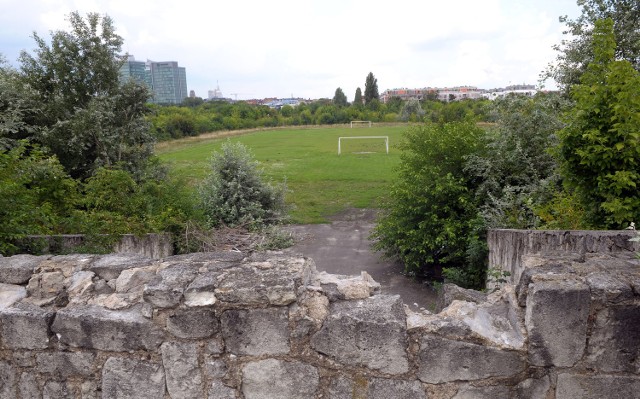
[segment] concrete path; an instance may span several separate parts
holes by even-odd
[[[305,225],[290,225],[287,229],[293,232],[297,239],[297,243],[286,251],[301,254],[314,260],[319,271],[325,271],[331,273],[349,275],[359,275],[362,270],[368,272],[375,280],[381,284],[383,293],[400,295],[405,303],[415,310],[422,308],[433,310],[436,298],[435,290],[430,286],[403,275],[403,266],[396,262],[381,258],[379,253],[375,252],[371,249],[371,242],[368,238],[375,221],[375,210],[352,209],[333,218],[332,222],[327,224]]]

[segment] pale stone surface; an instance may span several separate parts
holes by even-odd
[[[15,349],[46,349],[49,345],[49,325],[54,316],[54,313],[33,305],[18,303],[12,307],[0,310],[0,334],[3,343],[6,348]]]
[[[426,335],[421,338],[420,342],[418,378],[423,382],[437,384],[445,382],[477,380],[492,377],[509,377],[517,374],[524,370],[525,366],[524,360],[517,352],[499,349],[487,346],[452,340],[434,336]]]
[[[201,371],[198,365],[198,344],[192,343],[170,342],[165,342],[161,347],[162,359],[166,377],[166,384],[167,390],[172,399],[188,399],[202,397],[204,388]]]
[[[377,378],[371,380],[369,385],[367,399],[386,399],[390,398],[399,399],[426,399],[425,391],[422,385],[419,381],[412,381],[396,380]]]
[[[505,386],[491,386],[477,387],[467,384],[460,387],[456,395],[451,399],[489,399],[508,398],[511,396],[509,387]]]
[[[165,376],[162,365],[150,362],[131,359],[110,357],[105,363],[102,373],[102,399],[156,399],[163,398],[165,394]]]
[[[79,271],[68,277],[65,281],[66,290],[69,295],[72,299],[78,297],[89,294],[92,290],[94,286],[93,281],[95,274],[89,271]]]
[[[46,256],[20,255],[16,255],[14,256],[0,258],[0,283],[21,285],[27,283],[40,263],[50,257]]]
[[[123,270],[140,267],[148,266],[154,263],[152,259],[144,256],[132,254],[110,254],[98,257],[89,267],[89,270],[93,272],[102,279],[108,281],[117,279],[120,274]]]
[[[313,335],[311,339],[311,346],[316,351],[329,356],[344,364],[352,366],[363,366],[391,374],[402,374],[408,371],[409,367],[406,349],[407,342],[406,323],[403,304],[399,296],[378,295],[364,300],[358,300],[332,303],[329,316],[325,321],[320,331]]]
[[[556,398],[561,399],[589,399],[618,398],[623,399],[631,398],[636,399],[640,397],[640,377],[636,376],[613,376],[603,375],[597,376],[581,375],[566,373],[558,374],[556,393]]]
[[[323,271],[318,274],[316,284],[320,285],[327,294],[331,300],[339,300],[362,299],[367,298],[375,293],[380,291],[380,284],[375,281],[366,271],[362,271],[359,277],[330,274]]]
[[[523,313],[517,305],[517,300],[513,288],[506,286],[501,290],[489,296],[485,301],[478,304],[470,302],[455,300],[438,315],[457,319],[469,326],[470,330],[492,344],[503,348],[520,349],[524,348],[526,332],[523,321]]]
[[[205,374],[207,378],[214,379],[221,379],[225,376],[227,372],[227,368],[226,364],[222,359],[208,358],[205,362]]]
[[[20,375],[20,379],[18,385],[18,390],[21,399],[41,399],[41,394],[38,382],[37,381],[35,373],[29,372],[24,372]],[[0,393],[2,393],[2,389],[0,387]],[[6,396],[0,395],[1,398]]]
[[[46,373],[61,377],[64,379],[74,376],[83,376],[85,377],[93,375],[96,356],[92,353],[60,352],[54,352],[52,353],[39,353],[36,355],[37,369],[40,373]]]
[[[487,300],[487,294],[476,290],[466,289],[450,283],[445,283],[439,290],[436,305],[436,312],[440,312],[448,306],[455,300],[470,302],[479,304]]]
[[[247,363],[242,370],[242,389],[245,399],[315,399],[316,393],[319,382],[319,375],[317,369],[310,365],[299,362],[289,362],[272,359],[258,361]]]
[[[185,305],[191,307],[209,306],[213,305],[217,302],[217,298],[215,296],[215,286],[217,273],[207,273],[198,275],[186,289],[184,293]]]
[[[167,308],[174,307],[180,303],[185,289],[196,277],[198,273],[197,269],[187,263],[178,263],[174,264],[162,265],[161,267],[167,266],[158,272],[156,277],[153,281],[146,285],[143,291],[143,297],[145,301],[150,303],[157,308]]]
[[[17,378],[15,369],[8,363],[0,360],[0,398],[12,398],[16,396],[17,384]]]
[[[367,396],[368,392],[369,382],[364,376],[357,376],[353,379],[344,377],[334,378],[331,381],[328,388],[328,399],[368,399]]]
[[[266,309],[232,310],[225,311],[221,316],[221,328],[227,350],[235,355],[249,355],[253,356],[285,354],[289,352],[288,308],[268,308]]]
[[[213,380],[210,388],[208,392],[208,399],[236,399],[235,390],[224,385],[221,381],[217,380]]]
[[[9,307],[18,301],[26,297],[27,293],[25,287],[18,285],[0,283],[0,310],[5,309]]]
[[[529,359],[532,364],[538,366],[550,366],[571,367],[582,358],[585,349],[587,336],[587,321],[590,309],[590,294],[589,287],[580,281],[563,276],[562,279],[535,281],[529,285],[529,292],[527,297],[526,320],[526,327],[529,334]]]
[[[112,311],[95,306],[78,306],[59,310],[50,329],[57,334],[59,341],[70,346],[96,349],[110,351],[155,350],[163,340],[164,333],[156,326],[134,309],[126,311]]]
[[[42,399],[71,399],[76,397],[73,388],[64,381],[47,381],[44,386],[43,392]]]
[[[58,271],[48,272],[33,275],[27,286],[27,291],[29,296],[38,299],[55,297],[64,290],[64,286],[65,278],[62,272]]]
[[[546,399],[549,397],[549,393],[551,386],[550,378],[548,376],[544,376],[541,378],[536,378],[538,379],[531,378],[524,381],[517,385],[514,396],[514,399]]]
[[[144,285],[149,283],[156,275],[156,271],[157,267],[153,266],[148,266],[144,267],[139,267],[131,269],[127,269],[122,271],[116,280],[116,285],[115,290],[119,293],[124,293],[136,291],[142,292]]]
[[[627,305],[617,305],[606,308],[597,313],[591,333],[587,350],[587,360],[590,367],[596,370],[607,373],[624,372],[640,374],[640,307],[637,303]]]
[[[219,332],[220,328],[220,324],[212,309],[204,308],[200,309],[177,309],[167,320],[167,330],[176,337],[188,339],[195,339],[208,338]]]

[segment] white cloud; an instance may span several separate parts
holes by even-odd
[[[20,48],[33,49],[32,30],[48,38],[48,30],[68,29],[65,16],[75,9],[83,13],[94,11],[111,16],[125,41],[123,50],[142,60],[174,60],[187,68],[188,87],[202,97],[219,82],[224,93],[244,93],[239,98],[275,96],[331,97],[337,87],[341,87],[351,99],[357,86],[364,88],[366,73],[375,73],[381,91],[387,88],[469,84],[489,88],[519,82],[536,83],[539,72],[555,56],[550,46],[560,41],[562,27],[556,19],[562,14],[578,15],[575,0],[543,0],[532,2],[525,0],[447,0],[403,0],[392,2],[376,0],[281,0],[276,3],[254,0],[216,1],[135,0],[0,0],[0,49],[10,61],[14,61]]]

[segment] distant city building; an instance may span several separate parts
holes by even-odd
[[[173,61],[160,62],[148,61],[149,71],[151,78],[151,84],[153,95],[151,102],[161,104],[181,104],[187,95],[186,68],[179,67],[177,62]]]
[[[146,62],[142,61],[136,61],[134,56],[130,55],[127,60],[121,67],[119,71],[119,76],[120,82],[126,82],[132,80],[138,83],[146,85],[151,90],[151,83],[150,76],[147,70]]]
[[[395,96],[405,101],[412,99],[421,100],[431,98],[446,102],[468,99],[472,99],[487,98],[492,100],[510,94],[532,96],[539,91],[532,85],[513,85],[505,88],[489,90],[481,89],[471,86],[463,86],[439,88],[430,87],[410,89],[405,88],[385,90],[380,96],[381,101],[385,103]]]
[[[186,69],[183,67],[179,67],[177,62],[173,61],[163,62],[156,62],[148,60],[146,62],[136,61],[133,56],[129,56],[128,60],[123,64],[119,71],[119,77],[121,82],[125,82],[132,79],[139,83],[145,84],[152,92],[152,96],[148,101],[161,104],[181,104],[188,95],[186,76]]]
[[[190,98],[194,98],[196,97],[195,92],[194,90],[190,90],[189,95]]]
[[[270,107],[271,108],[280,109],[282,106],[287,105],[294,107],[300,104],[301,103],[301,99],[293,98],[287,98],[283,99],[271,99],[271,101],[265,102],[264,105],[266,105]]]
[[[224,98],[222,91],[220,89],[219,84],[217,84],[216,89],[208,91],[208,100],[223,100]]]

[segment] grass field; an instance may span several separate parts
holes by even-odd
[[[377,207],[381,199],[385,198],[395,177],[395,168],[399,161],[400,152],[396,146],[407,126],[379,126],[370,128],[321,128],[265,130],[227,137],[214,136],[202,137],[160,143],[155,150],[163,162],[169,164],[173,173],[186,178],[195,184],[208,173],[209,159],[225,140],[240,141],[249,148],[264,170],[264,176],[275,182],[286,180],[289,190],[287,201],[293,205],[292,218],[294,223],[324,223],[328,217],[350,207],[363,208]],[[385,153],[384,140],[342,140],[342,155],[337,155],[338,139],[342,136],[389,136],[389,155]]]

